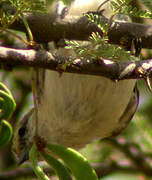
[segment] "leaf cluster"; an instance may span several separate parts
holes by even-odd
[[[109,25],[111,20],[107,21],[106,20],[103,16],[102,14],[102,10],[95,13],[96,12],[89,12],[83,15],[88,18],[88,19],[91,23],[95,23],[102,31],[103,32],[103,36],[102,37],[97,33],[92,33],[89,40],[89,43],[87,42],[67,41],[66,40],[67,47],[65,48],[73,49],[78,57],[100,57],[109,59],[114,60],[118,60],[120,59],[125,60],[127,59],[132,61],[136,61],[137,59],[133,54],[135,53],[131,53],[128,51],[124,50],[124,47],[122,47],[114,45],[108,43],[108,39],[107,32],[108,34]],[[129,16],[149,18],[152,17],[152,12],[151,12],[147,10],[139,10],[135,7],[130,6],[131,0],[112,0],[111,3],[113,14],[114,19],[118,21],[122,21],[127,22],[125,21],[130,21]],[[130,43],[133,45],[133,42]]]
[[[130,5],[131,1],[132,0],[114,0],[112,1],[111,2],[111,3],[114,14],[122,14],[127,15],[131,17],[147,18],[152,18],[152,4],[151,0],[142,0],[143,4],[150,10],[147,10],[137,9],[137,7],[134,7]]]
[[[17,10],[22,10],[22,12],[25,11],[39,11],[44,12],[46,10],[45,5],[45,0],[23,0],[25,1],[21,0],[10,0],[8,1],[12,4],[11,5],[17,8]]]
[[[127,51],[122,47],[111,44],[108,43],[108,40],[106,36],[102,38],[98,33],[92,33],[92,34],[89,39],[89,42],[85,42],[71,41],[66,41],[66,43],[68,46],[66,48],[74,50],[78,58],[79,57],[87,57],[96,58],[98,57],[106,59],[115,60],[113,61],[126,60],[134,61],[138,60],[138,58],[132,55],[131,55],[130,51]]]
[[[2,6],[2,8],[0,8],[0,24],[4,27],[8,27],[11,24],[17,19],[25,12],[29,11],[44,12],[46,11],[45,0],[13,0],[5,0],[1,2],[0,3],[0,7]],[[13,8],[11,9],[7,8],[10,7],[9,6]],[[14,7],[14,12],[13,10]]]

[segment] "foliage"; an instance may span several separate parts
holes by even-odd
[[[45,4],[45,0],[23,0],[25,1],[19,0],[9,0],[9,1],[12,5],[13,6],[15,7],[22,12],[27,11],[39,11],[44,12],[46,9]]]
[[[12,128],[10,124],[7,120],[9,120],[11,117],[15,109],[16,104],[15,103],[15,102],[11,93],[6,86],[2,83],[0,83],[0,107],[1,111],[0,120],[0,150],[4,148],[2,147],[5,147],[11,139],[12,137]]]
[[[70,148],[63,147],[58,145],[51,144],[47,144],[46,147],[49,151],[56,155],[63,160],[70,169],[76,180],[85,180],[83,179],[92,180],[97,180],[97,176],[95,172],[88,162],[81,154],[74,150]],[[71,177],[68,171],[64,165],[59,161],[49,154],[48,155],[47,150],[39,150],[38,151],[40,151],[40,155],[51,165],[56,172],[60,179],[61,180],[69,180],[72,178]],[[38,154],[37,156],[37,149],[35,144],[34,144],[30,152],[30,159],[32,163],[32,165],[36,174],[39,178],[41,180],[48,180],[48,177],[44,174],[42,169],[38,164],[37,160]]]
[[[108,40],[106,36],[102,38],[100,36],[98,33],[92,33],[92,35],[90,37],[89,42],[83,43],[75,41],[66,41],[66,44],[69,45],[65,48],[69,49],[73,49],[78,57],[99,57],[107,59],[116,60],[123,60],[127,59],[131,61],[135,61],[139,59],[138,58],[130,54],[130,51],[123,50],[125,49],[119,46],[116,46],[108,43]]]
[[[6,8],[7,9],[2,9],[1,7],[0,17],[0,21],[3,26],[3,27],[7,27],[9,26],[16,20],[25,12],[28,11],[28,12],[30,11],[45,12],[46,10],[45,4],[44,0],[23,0],[25,1],[19,0],[11,0],[5,1],[5,0],[1,2],[0,3],[1,4],[5,4],[7,8],[7,4],[12,6],[13,7],[17,10],[15,14],[12,14],[12,11]]]
[[[103,36],[102,37],[97,33],[92,33],[90,36],[89,43],[87,42],[83,42],[85,43],[74,41],[70,41],[66,40],[67,47],[65,48],[70,49],[71,49],[75,51],[77,57],[100,57],[109,59],[114,60],[122,60],[127,59],[131,61],[135,61],[140,59],[134,56],[134,52],[126,51],[125,47],[122,44],[122,47],[114,45],[108,43],[108,37],[107,35],[110,22],[111,21],[106,21],[102,16],[102,9],[101,12],[90,12],[86,14],[84,14],[91,22],[96,24],[102,31],[103,32]],[[117,21],[121,21],[126,22],[124,21],[129,21],[129,18],[127,18],[126,15],[129,17],[129,16],[142,17],[147,18],[152,17],[150,12],[148,11],[137,10],[135,6],[134,8],[128,4],[132,1],[130,0],[114,0],[116,1],[111,1],[111,3],[113,11],[113,15]],[[121,40],[127,42],[127,38],[126,40],[124,35],[124,40]],[[133,40],[130,45],[133,46],[134,42]]]
[[[140,10],[142,9],[138,10],[136,7],[132,7],[131,4],[130,6],[131,0],[113,0],[112,2],[111,0],[112,7],[115,14],[122,14],[134,17],[147,18],[152,18],[152,13],[150,9],[148,10]],[[145,1],[143,0],[143,2],[144,4],[149,6],[151,2],[149,1],[151,0],[147,0]]]

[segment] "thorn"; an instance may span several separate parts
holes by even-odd
[[[145,79],[146,84],[148,88],[150,91],[151,93],[152,91],[151,80],[149,76],[148,75]]]

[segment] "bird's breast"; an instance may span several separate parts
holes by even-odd
[[[111,135],[111,133],[116,127],[117,129],[119,119],[123,113],[128,104],[132,94],[135,84],[135,80],[126,80],[118,82],[114,82],[106,78],[88,75],[82,75],[66,73],[63,73],[61,78],[57,72],[50,71],[46,71],[45,78],[45,83],[43,95],[41,101],[39,105],[39,135],[48,141],[52,143],[56,143],[76,148],[79,148],[97,138],[103,138]]]

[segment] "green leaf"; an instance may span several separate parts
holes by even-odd
[[[0,123],[0,150],[5,146],[6,146],[12,137],[13,131],[11,126],[10,123],[5,120],[2,120]]]
[[[39,179],[40,180],[50,180],[48,176],[44,173],[42,168],[39,166],[37,158],[37,149],[35,144],[34,143],[29,153],[29,159],[32,165],[34,171],[36,175]]]
[[[0,120],[5,119],[9,120],[13,113],[16,107],[16,104],[13,97],[11,93],[6,86],[2,83],[0,83],[0,107],[2,111],[2,113],[0,115]]]
[[[47,144],[46,147],[52,152],[64,161],[66,165],[70,168],[73,175],[75,176],[76,180],[96,180],[98,179],[94,169],[91,166],[88,162],[86,158],[84,157],[78,152],[70,148],[65,147],[58,145],[51,144]]]
[[[69,172],[65,166],[64,166],[62,162],[59,161],[50,155],[42,151],[40,151],[40,154],[49,165],[52,166],[53,170],[54,169],[60,180],[72,180],[71,176],[70,176]]]

